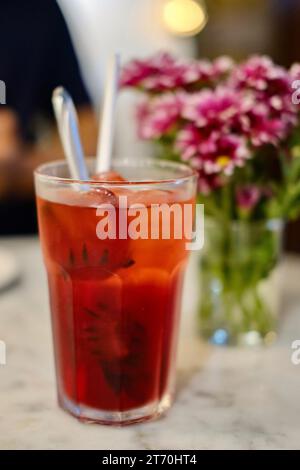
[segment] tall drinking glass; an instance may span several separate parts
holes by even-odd
[[[48,278],[57,381],[58,399],[60,406],[82,420],[111,424],[126,424],[156,417],[167,409],[172,401],[177,339],[183,279],[188,256],[187,243],[190,239],[184,226],[180,233],[181,222],[188,220],[188,226],[193,223],[196,187],[196,174],[185,165],[153,160],[141,160],[137,162],[124,161],[115,165],[113,170],[122,176],[111,180],[81,182],[71,179],[66,162],[54,162],[38,168],[35,174],[40,237]],[[87,161],[92,175],[95,161]]]

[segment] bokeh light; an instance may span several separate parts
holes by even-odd
[[[183,36],[190,36],[198,34],[205,26],[207,22],[207,14],[205,5],[202,1],[190,0],[167,0],[164,6],[163,17],[166,28],[173,34]]]

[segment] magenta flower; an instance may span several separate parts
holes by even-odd
[[[159,92],[176,88],[182,84],[182,76],[186,69],[185,65],[176,60],[169,53],[161,53],[147,60],[134,60],[123,68],[121,79],[121,87],[138,87],[146,90]]]
[[[291,116],[287,117],[282,116],[281,119],[275,116],[271,117],[269,112],[269,108],[264,104],[257,104],[248,114],[247,128],[244,128],[246,134],[248,134],[254,147],[259,147],[265,144],[273,144],[274,146],[278,145],[281,140],[285,139],[288,133],[291,128],[292,122]]]
[[[172,129],[180,117],[181,109],[181,99],[179,94],[177,95],[170,93],[150,99],[144,100],[139,106],[137,110],[138,132],[138,136],[142,139],[157,139],[166,134]]]
[[[290,75],[284,68],[274,64],[270,58],[266,56],[253,56],[245,62],[235,68],[231,78],[232,84],[237,88],[243,89],[248,88],[255,91],[265,93],[271,96],[286,94],[290,93]]]
[[[124,67],[122,73],[120,83],[121,87],[132,87],[139,88],[145,91],[157,93],[179,89],[184,89],[193,86],[202,86],[218,80],[230,71],[232,67],[232,61],[226,57],[221,57],[212,63],[208,61],[184,60],[180,60],[173,58],[169,53],[161,53],[145,60],[134,60]]]
[[[221,56],[216,59],[215,60],[212,65],[212,75],[219,78],[221,75],[225,75],[232,71],[234,66],[234,62],[230,57],[226,56]]]
[[[263,153],[256,150],[268,145],[272,145],[278,148],[289,144],[288,138],[299,122],[299,108],[293,102],[293,80],[300,80],[300,64],[295,64],[289,71],[273,63],[271,59],[265,56],[254,56],[240,65],[235,65],[228,57],[221,57],[213,61],[179,60],[166,53],[161,53],[148,59],[132,61],[123,69],[120,86],[137,88],[146,94],[147,99],[139,105],[137,115],[139,136],[143,139],[168,142],[172,151],[199,171],[199,191],[206,194],[227,183],[237,168],[245,166],[247,159],[263,158]],[[236,194],[237,202],[240,208],[247,210],[264,198],[263,191],[251,185],[245,185]]]
[[[252,185],[247,185],[237,189],[236,194],[236,201],[239,209],[244,212],[247,213],[251,212],[256,206],[260,200],[262,195],[261,189],[256,186]]]
[[[242,126],[242,115],[254,107],[251,99],[243,96],[231,89],[223,87],[218,87],[215,91],[206,89],[197,93],[187,95],[182,108],[182,117],[194,123],[197,127],[201,128],[221,130],[228,133],[232,127],[239,128]]]
[[[222,78],[228,74],[232,69],[233,65],[233,61],[228,57],[224,56],[225,57],[220,57],[213,62],[206,60],[195,61],[191,60],[185,62],[185,70],[182,77],[182,87],[187,87],[191,85],[206,86],[211,86],[214,82],[216,83]]]
[[[266,144],[278,145],[280,141],[286,139],[291,130],[298,123],[297,108],[293,105],[291,97],[292,93],[292,74],[283,68],[274,64],[271,59],[265,56],[262,57],[254,56],[234,70],[229,81],[230,85],[243,93],[247,92],[252,94],[255,105],[246,115],[244,121],[247,125],[243,129],[249,136],[254,146],[260,146]],[[296,73],[296,67],[293,72]]]
[[[176,142],[175,147],[183,160],[188,162],[203,173],[209,175],[222,173],[226,175],[231,175],[236,167],[240,167],[244,165],[246,159],[251,157],[244,138],[233,134],[227,135],[214,131],[208,134],[195,126],[191,124],[186,126],[183,130],[179,132]]]

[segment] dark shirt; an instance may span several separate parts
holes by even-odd
[[[6,83],[6,105],[17,113],[19,119],[22,138],[27,142],[34,142],[36,135],[36,126],[37,118],[54,119],[51,107],[51,97],[53,89],[60,85],[66,87],[72,96],[76,105],[90,104],[90,101],[81,76],[78,63],[67,27],[61,12],[55,0],[1,0],[0,5],[0,79]],[[0,234],[23,233],[29,233],[36,231],[35,211],[33,201],[15,201],[0,201]]]

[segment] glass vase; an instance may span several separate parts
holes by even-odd
[[[279,265],[281,254],[283,224],[281,220],[272,220],[255,222],[237,221],[222,221],[211,219],[205,221],[205,242],[200,261],[200,278],[201,290],[198,316],[201,335],[215,344],[224,345],[250,345],[270,344],[276,339],[277,323],[280,301]]]

